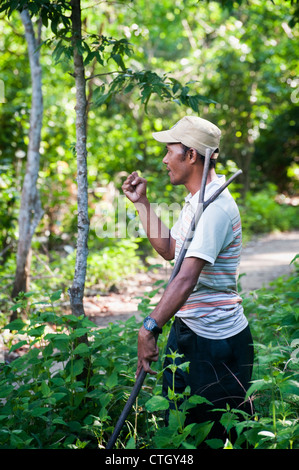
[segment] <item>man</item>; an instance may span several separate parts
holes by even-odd
[[[227,188],[202,214],[178,274],[167,287],[158,304],[140,329],[138,337],[138,363],[136,376],[142,368],[153,375],[150,363],[158,360],[159,353],[154,334],[161,332],[164,325],[175,315],[174,321],[168,339],[167,351],[172,350],[184,355],[182,361],[190,361],[189,372],[184,372],[178,367],[175,378],[175,390],[181,393],[189,385],[193,394],[204,396],[217,408],[226,407],[227,402],[231,408],[241,407],[250,382],[253,359],[252,339],[247,320],[244,315],[241,298],[237,292],[237,275],[240,258],[242,238],[240,214],[235,202]],[[215,166],[219,151],[221,131],[214,124],[200,117],[186,116],[168,130],[154,133],[153,137],[158,141],[166,144],[167,152],[163,160],[169,173],[170,181],[173,185],[183,184],[189,193],[177,222],[170,231],[153,211],[146,195],[146,181],[134,171],[123,184],[123,192],[135,205],[152,246],[166,260],[176,259],[188,230],[198,202],[203,174],[204,157],[211,148],[212,153],[205,192],[205,201],[224,183],[224,177],[217,177]],[[215,414],[208,415],[209,408],[201,405],[193,412],[190,421],[215,420]],[[163,394],[167,396],[169,386],[172,390],[172,371],[166,367],[163,377]],[[166,357],[165,368],[171,360]]]

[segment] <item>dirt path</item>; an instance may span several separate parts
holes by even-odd
[[[239,279],[243,294],[265,286],[278,277],[291,272],[292,268],[290,264],[295,255],[299,253],[299,231],[276,233],[256,238],[247,244],[243,250],[240,267],[240,274],[245,274]],[[133,277],[126,280],[125,286],[117,293],[110,293],[107,295],[86,297],[84,303],[86,314],[99,326],[106,326],[109,322],[113,322],[126,319],[133,315],[139,318],[138,305],[140,301],[139,297],[152,290],[154,283],[158,280],[166,280],[170,278],[171,268],[169,263],[161,259],[157,261],[163,266],[158,270],[148,270]],[[156,259],[153,263],[157,263]]]
[[[242,253],[240,268],[240,275],[245,274],[240,279],[242,291],[247,292],[258,289],[267,285],[276,278],[289,273],[294,269],[290,264],[292,260],[299,252],[299,231],[291,231],[293,232],[274,233],[257,238],[247,244]]]

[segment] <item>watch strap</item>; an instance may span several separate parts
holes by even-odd
[[[144,324],[145,329],[154,333],[155,334],[161,334],[162,332],[162,328],[159,327],[155,319],[149,316],[147,316],[144,320],[143,324]]]

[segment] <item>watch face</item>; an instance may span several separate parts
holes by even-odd
[[[150,317],[147,317],[144,322],[144,324],[145,328],[151,331],[151,330],[155,328],[156,324],[155,320]]]
[[[162,329],[157,326],[156,320],[149,316],[147,317],[146,317],[144,321],[144,325],[145,329],[154,333],[161,333],[162,331]]]

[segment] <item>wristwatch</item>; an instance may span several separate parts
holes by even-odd
[[[155,319],[149,316],[147,316],[144,320],[143,324],[145,329],[153,333],[154,334],[161,334],[162,332],[162,328],[158,327],[157,323]]]

